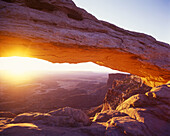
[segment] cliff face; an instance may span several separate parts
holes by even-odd
[[[61,62],[77,63],[90,61],[114,69],[131,73],[143,77],[143,79],[149,86],[156,86],[165,83],[169,80],[169,61],[170,47],[168,44],[156,41],[153,37],[144,34],[128,31],[103,21],[100,21],[84,10],[79,8],[70,0],[0,0],[0,57],[7,56],[24,56],[40,58],[54,62]]]
[[[143,82],[140,77],[134,76],[136,75],[116,74],[109,74],[109,78],[107,84],[109,87],[112,86],[108,91],[106,94],[104,101],[103,111],[104,110],[108,110],[110,109],[115,110],[118,105],[119,105],[127,99],[132,96],[136,94],[144,94],[150,90],[152,88],[143,83]]]
[[[152,88],[144,84],[140,78],[136,76],[132,75],[114,74],[109,74],[109,85],[112,81],[112,88],[107,91],[104,102],[102,111],[98,113],[94,116],[93,121],[94,122],[106,123],[108,127],[108,132],[110,129],[109,135],[116,134],[115,128],[127,135],[137,136],[140,135],[144,136],[147,135],[164,136],[168,136],[170,132],[170,113],[169,115],[170,105],[169,101],[170,97],[169,93],[170,91],[170,84],[167,84],[160,86]],[[120,135],[122,134],[117,134]]]
[[[112,135],[121,136],[169,136],[170,130],[170,103],[169,101],[170,97],[169,88],[170,84],[168,84],[153,88],[152,89],[144,84],[140,78],[132,75],[110,74],[109,83],[112,79],[112,89],[106,94],[105,102],[103,106],[110,105],[110,108],[104,108],[93,117],[89,119],[87,115],[81,110],[67,107],[59,109],[45,113],[34,112],[18,114],[18,115],[8,112],[0,112],[0,135],[17,136],[43,135],[54,136],[58,135],[61,136],[114,136]],[[96,112],[102,108],[98,107]],[[125,95],[126,99],[123,99]]]

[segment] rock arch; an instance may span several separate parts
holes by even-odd
[[[143,78],[146,83],[151,86],[156,86],[167,82],[170,78],[169,58],[170,51],[170,47],[168,44],[157,41],[152,37],[145,34],[128,31],[103,21],[98,20],[92,15],[82,9],[77,7],[71,0],[58,0],[54,2],[49,0],[41,0],[37,1],[29,0],[0,0],[0,57],[6,56],[17,55],[16,52],[20,51],[19,56],[29,56],[47,60],[53,62],[57,62],[61,63],[64,62],[75,63],[91,61],[98,64],[114,69],[119,70],[137,75]]]

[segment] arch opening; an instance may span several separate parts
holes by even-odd
[[[75,63],[92,62],[101,66],[104,66],[113,69],[130,73],[141,77],[146,84],[152,87],[159,86],[159,85],[167,83],[169,80],[169,71],[166,69],[158,67],[158,66],[148,62],[146,61],[150,61],[144,56],[136,55],[132,53],[126,51],[122,49],[113,48],[99,47],[83,45],[72,44],[56,42],[45,42],[38,39],[32,40],[31,41],[27,39],[23,38],[2,36],[1,43],[5,46],[0,46],[0,53],[1,51],[0,57],[18,56],[27,57],[37,58],[49,61],[55,63]]]
[[[1,80],[5,80],[9,82],[10,83],[22,83],[29,82],[38,76],[39,76],[50,73],[53,74],[71,72],[85,72],[104,73],[127,73],[115,70],[102,66],[96,64],[92,62],[87,62],[74,64],[66,63],[52,63],[48,61],[40,59],[28,57],[22,57],[14,56],[12,57],[0,57],[0,68]]]
[[[77,65],[86,62],[95,65],[105,66],[109,68],[127,72],[134,75],[115,75],[110,74],[106,86],[106,73],[93,73],[86,71],[84,75],[82,71],[76,72],[60,72],[65,68],[71,70],[70,66],[61,67],[57,72],[46,72],[49,74],[43,74],[46,66],[41,65],[39,69],[33,68],[38,62],[35,63],[30,66],[26,64],[26,60],[21,61],[14,65],[9,65],[8,70],[0,73],[5,75],[6,79],[0,81],[0,116],[10,117],[6,119],[1,119],[0,131],[5,135],[12,134],[16,128],[19,133],[25,131],[31,134],[56,133],[69,135],[75,132],[76,136],[80,132],[84,135],[111,135],[113,129],[113,134],[121,135],[122,134],[156,135],[158,134],[167,135],[168,125],[167,119],[169,115],[168,112],[169,84],[163,85],[170,79],[169,54],[170,45],[165,43],[160,42],[151,36],[144,34],[125,30],[109,23],[101,21],[83,9],[77,7],[72,0],[0,0],[0,27],[0,57],[20,56],[25,57],[37,58],[49,61],[47,65],[54,63],[69,63]],[[81,111],[76,109],[89,110],[93,107],[92,114],[88,117]],[[67,127],[62,133],[61,126]],[[69,108],[58,109],[66,106],[73,107]],[[19,126],[26,126],[20,130]],[[10,111],[13,113],[3,112],[1,111]],[[72,126],[74,130],[68,131]],[[19,122],[31,122],[22,124]],[[155,124],[163,124],[162,127]],[[151,89],[151,87],[162,85]],[[91,123],[91,119],[92,115],[94,117]],[[21,62],[25,66],[20,66]],[[36,74],[41,76],[34,77]],[[8,84],[9,79],[13,78]],[[12,126],[16,127],[7,129]],[[29,131],[24,128],[28,127]],[[102,119],[105,122],[101,123]],[[41,128],[39,130],[39,123]],[[35,132],[33,128],[37,129]]]
[[[97,106],[103,103],[104,98],[108,88],[107,82],[109,73],[116,73],[129,74],[101,66],[100,66],[92,62],[87,62],[74,64],[64,63],[54,63],[50,62],[40,59],[28,57],[20,57],[14,56],[12,57],[0,57],[0,93],[1,102],[0,107],[1,111],[13,111],[14,113],[31,112],[35,111],[40,112],[45,112],[53,110],[57,108],[69,106],[74,108],[87,109]]]

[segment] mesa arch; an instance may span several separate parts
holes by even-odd
[[[170,48],[169,44],[160,42],[148,35],[125,30],[114,25],[97,19],[92,15],[82,9],[77,7],[71,0],[57,0],[53,1],[49,0],[0,0],[0,57],[17,55],[22,56],[28,56],[47,60],[53,62],[58,62],[60,63],[64,62],[75,63],[92,61],[92,62],[114,69],[126,72],[140,76],[149,86],[156,86],[167,82],[170,78],[170,70],[169,66],[170,58],[169,56],[170,52]]]

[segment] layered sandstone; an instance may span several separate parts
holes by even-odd
[[[122,112],[127,114],[132,118],[139,122],[143,123],[151,134],[153,135],[157,135],[168,136],[170,132],[170,112],[169,114],[170,107],[170,103],[168,102],[170,98],[169,91],[170,93],[170,89],[168,86],[170,85],[167,85],[169,84],[157,87],[156,87],[152,89],[148,92],[144,94],[140,94],[134,95],[125,101],[116,108],[117,111]]]
[[[75,63],[91,61],[100,65],[127,72],[143,77],[143,80],[151,86],[156,86],[160,84],[165,83],[169,80],[169,61],[170,47],[168,44],[157,41],[152,37],[145,34],[128,31],[106,22],[99,20],[84,10],[78,7],[70,0],[0,0],[0,57],[7,56],[29,56],[44,59],[49,61],[62,63],[63,62]]]
[[[0,117],[0,135],[19,136],[42,135],[46,135],[53,136],[57,135],[62,136],[114,136],[124,136],[128,135],[135,136],[144,136],[148,135],[155,136],[168,136],[170,132],[170,117],[169,112],[170,108],[169,101],[169,84],[167,84],[162,86],[156,87],[152,89],[144,94],[137,94],[132,96],[117,106],[116,110],[107,110],[97,113],[91,122],[87,116],[84,112],[80,110],[67,107],[46,113],[40,113],[36,112],[19,114],[13,117],[9,116],[4,117]]]
[[[110,87],[107,92],[105,96],[104,102],[103,111],[108,110],[115,110],[118,105],[119,105],[130,97],[136,94],[144,94],[149,91],[150,91],[151,87],[147,86],[141,79],[140,77],[134,75],[126,74],[109,74],[108,82],[107,83],[108,87]]]
[[[44,113],[38,112],[30,112],[18,114],[14,114],[9,112],[0,112],[0,135],[17,136],[43,135],[56,136],[54,135],[65,136],[115,136],[124,136],[128,135],[135,136],[144,136],[148,135],[155,136],[169,136],[170,131],[170,101],[170,93],[169,95],[170,88],[170,84],[161,85],[153,88],[146,86],[140,78],[136,76],[132,75],[114,74],[109,74],[108,85],[112,85],[112,89],[110,89],[106,95],[103,106],[103,110],[101,112],[101,106],[93,109],[89,115],[93,116],[95,112],[96,113],[94,117],[89,117],[81,110],[68,107],[58,109]]]
[[[140,78],[132,75],[110,74],[108,85],[112,80],[112,89],[109,90],[106,95],[103,106],[103,110],[95,115],[92,119],[93,119],[93,123],[96,122],[107,123],[107,133],[111,135],[115,135],[118,133],[116,129],[122,132],[127,135],[137,136],[140,135],[144,136],[147,135],[164,136],[168,136],[170,132],[170,112],[169,114],[170,106],[169,102],[170,98],[169,91],[170,93],[170,84],[167,84],[151,88],[145,85],[141,82]],[[122,135],[121,133],[117,135]]]

